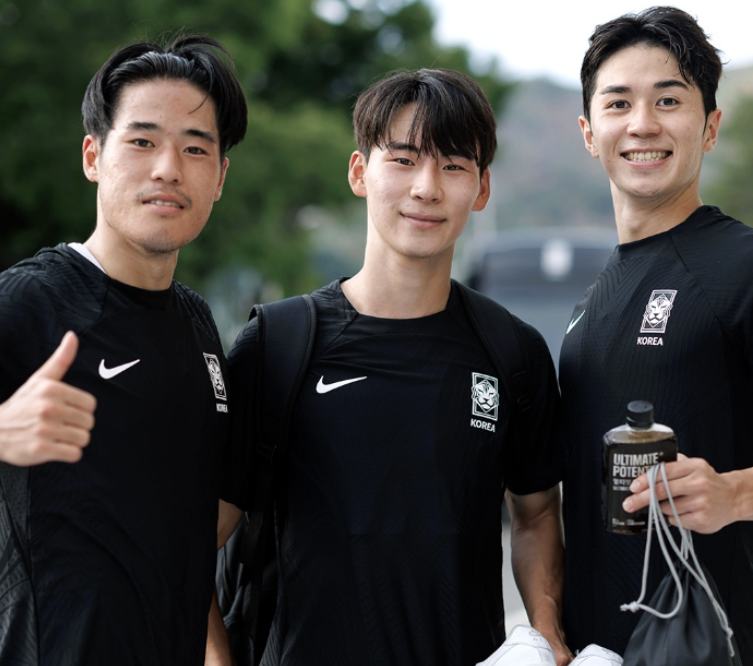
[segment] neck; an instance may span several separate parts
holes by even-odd
[[[668,231],[685,221],[703,203],[696,189],[695,193],[689,193],[671,200],[639,202],[624,200],[613,192],[613,202],[618,236],[620,244],[636,241]]]
[[[365,315],[389,319],[411,319],[423,317],[443,311],[446,307],[450,292],[450,265],[440,267],[426,265],[437,261],[433,259],[419,260],[409,260],[405,262],[378,263],[366,260],[362,269],[352,278],[342,284],[343,292],[357,312]]]
[[[107,245],[96,232],[83,244],[95,257],[109,277],[130,286],[152,291],[159,291],[169,288],[172,282],[177,261],[178,251],[157,255],[148,255],[139,248],[115,246]]]

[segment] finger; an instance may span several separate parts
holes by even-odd
[[[61,384],[61,399],[63,403],[74,410],[93,416],[97,403],[96,398],[90,393],[81,389],[69,385]]]
[[[91,442],[91,429],[66,425],[57,429],[54,444],[62,444],[79,448],[84,448]]]
[[[86,446],[89,442],[91,437],[91,428],[67,424],[59,421],[46,421],[38,424],[33,430],[33,438],[29,442],[29,446],[33,449],[38,449],[42,450],[46,447],[53,444],[62,444],[80,447]],[[93,418],[89,423],[93,423]]]
[[[629,512],[634,512],[650,505],[651,493],[650,489],[645,489],[639,492],[634,493],[624,500],[622,507]],[[655,493],[658,500],[661,501],[667,500],[667,495],[666,488],[662,480],[655,484]],[[673,498],[683,495],[683,485],[680,483],[670,483],[670,488]],[[633,485],[631,485],[631,490],[633,489]]]
[[[697,512],[703,505],[698,503],[697,499],[690,496],[686,496],[677,499],[673,499],[675,510],[681,518],[685,515]],[[673,513],[672,506],[668,500],[664,500],[660,502],[660,510],[666,515],[670,515]]]
[[[688,476],[701,466],[703,462],[700,458],[691,459],[685,456],[683,456],[676,461],[665,463],[665,471],[667,479],[670,481]],[[657,476],[657,485],[664,481],[660,472]]]
[[[48,359],[32,376],[32,378],[46,378],[59,381],[63,378],[75,359],[79,345],[77,336],[73,332],[69,331],[64,336],[60,344],[54,353]]]
[[[39,410],[45,409],[45,416],[62,420],[59,410],[66,407],[92,414],[95,410],[97,402],[95,397],[91,393],[60,381],[45,378],[40,381],[33,382],[29,380],[26,384],[25,395],[36,395],[41,400]],[[54,410],[57,405],[58,411]]]
[[[44,443],[35,445],[13,457],[13,459],[8,461],[17,466],[33,466],[50,462],[76,463],[82,458],[83,452],[83,447],[60,442],[46,442]]]
[[[622,505],[624,510],[631,513],[639,510],[649,505],[650,501],[650,492],[647,490],[631,495],[623,501]]]
[[[644,473],[632,481],[630,485],[630,489],[634,494],[638,494],[644,491],[648,488],[648,484],[647,475]]]
[[[682,454],[678,454],[678,461],[665,462],[665,470],[666,476],[669,481],[679,479],[689,475],[702,463],[701,459],[691,459]],[[644,491],[648,488],[648,478],[647,473],[643,473],[631,482],[630,489],[634,494]],[[663,482],[663,478],[660,472],[657,476],[657,489]]]
[[[677,502],[675,508],[681,524],[684,528],[699,531],[705,531],[705,517],[701,513],[697,512],[690,506]],[[675,527],[679,526],[671,507],[668,502],[662,502],[660,506],[662,512],[667,518],[669,523]]]
[[[81,460],[83,453],[83,447],[60,442],[55,442],[46,446],[45,449],[33,463],[34,464],[49,462],[56,462],[75,463]]]
[[[93,429],[95,421],[93,410],[86,410],[73,407],[64,407],[61,412],[60,421],[64,426],[88,432]]]

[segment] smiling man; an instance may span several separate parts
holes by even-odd
[[[527,370],[530,408],[524,412],[514,403],[513,392],[478,334],[475,319],[502,307],[450,280],[453,250],[473,211],[482,210],[489,197],[489,169],[496,147],[496,120],[483,91],[467,76],[447,70],[421,70],[388,77],[361,94],[353,112],[357,150],[350,157],[348,176],[353,193],[367,202],[367,238],[363,268],[350,279],[338,280],[312,294],[318,319],[313,355],[295,407],[290,440],[276,493],[281,599],[262,665],[378,664],[466,666],[485,660],[503,641],[501,513],[505,489],[513,512],[512,559],[531,623],[550,639],[561,666],[570,661],[560,633],[562,552],[557,445],[559,398],[551,359],[543,339],[535,330],[508,315],[504,327],[483,332],[496,348],[500,338],[522,343],[528,355],[519,347],[502,361]],[[221,544],[252,503],[253,444],[258,326],[254,318],[239,337],[228,359],[236,410],[221,518]]]
[[[88,241],[48,248],[0,274],[0,401],[0,506],[0,663],[29,666],[134,665],[166,666],[202,664],[214,573],[219,453],[225,441],[229,416],[223,375],[226,371],[221,344],[209,309],[198,295],[172,279],[179,251],[200,233],[222,191],[228,163],[225,153],[246,134],[246,102],[227,52],[212,38],[186,34],[165,47],[143,42],[118,50],[95,75],[87,89],[82,108],[84,121],[83,166],[86,177],[97,185],[97,225]]]
[[[625,421],[627,403],[638,398],[653,403],[657,419],[678,432],[681,460],[667,465],[669,484],[684,526],[694,531],[696,550],[716,581],[745,664],[753,664],[753,448],[749,430],[753,380],[753,230],[701,201],[699,185],[703,156],[717,144],[721,114],[714,99],[723,64],[694,18],[673,7],[656,7],[635,15],[625,15],[596,28],[582,66],[584,115],[579,119],[587,151],[601,162],[609,178],[620,244],[604,271],[575,308],[562,348],[560,372],[567,465],[564,486],[566,543],[565,626],[568,643],[575,650],[594,642],[622,653],[639,616],[618,609],[639,596],[646,537],[608,534],[601,519],[602,434]],[[635,510],[648,504],[645,475],[635,481],[625,509]],[[647,599],[666,571],[660,549],[654,547]]]

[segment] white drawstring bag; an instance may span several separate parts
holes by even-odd
[[[641,590],[638,600],[621,606],[622,611],[645,611],[631,637],[625,652],[623,666],[742,666],[729,623],[712,578],[696,557],[690,531],[682,527],[674,502],[670,494],[664,462],[649,469],[648,475],[650,498],[648,530]],[[648,605],[644,604],[653,531],[670,570],[661,582]],[[656,495],[656,479],[661,472],[680,538],[678,546]],[[674,558],[669,551],[668,546],[674,553]]]

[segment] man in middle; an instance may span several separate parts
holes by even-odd
[[[363,268],[352,278],[336,281],[312,294],[318,315],[314,353],[295,406],[287,455],[275,493],[281,589],[280,600],[262,665],[357,664],[468,666],[487,658],[504,640],[501,529],[503,496],[511,509],[513,567],[531,624],[550,641],[560,666],[571,660],[560,629],[563,542],[561,525],[558,457],[559,399],[554,369],[544,340],[533,328],[512,317],[506,329],[483,331],[494,347],[496,337],[518,337],[521,359],[503,358],[504,365],[524,367],[529,409],[521,410],[482,342],[464,288],[450,279],[454,247],[472,212],[484,209],[490,194],[489,167],[497,147],[495,115],[479,86],[467,76],[443,69],[391,75],[362,93],[353,112],[357,149],[350,158],[348,177],[354,195],[367,199],[368,231]],[[239,417],[228,456],[220,524],[220,542],[224,542],[252,501],[253,448],[257,326],[253,319],[240,335],[230,355],[230,385]],[[476,294],[473,302],[492,310],[501,306]]]

